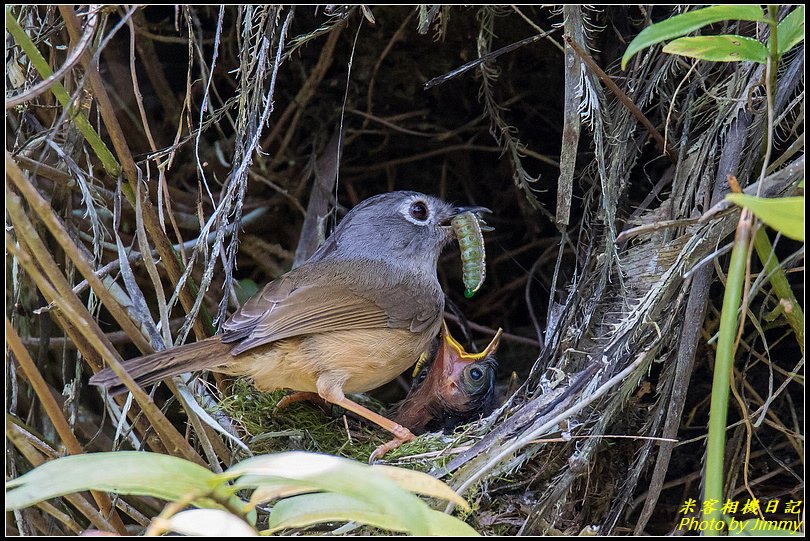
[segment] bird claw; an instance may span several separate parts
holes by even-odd
[[[408,431],[408,435],[404,437],[396,437],[388,442],[377,447],[371,454],[369,458],[369,464],[373,464],[387,453],[410,441],[412,441],[417,438]]]

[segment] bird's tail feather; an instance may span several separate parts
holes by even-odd
[[[227,364],[233,344],[223,344],[218,335],[201,341],[157,352],[144,356],[127,360],[122,363],[123,367],[140,386],[148,385],[169,377],[187,372],[212,368],[222,365]],[[109,368],[105,368],[90,378],[90,384],[106,388],[110,394],[115,395],[127,390],[118,376]]]

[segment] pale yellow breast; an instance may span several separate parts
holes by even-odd
[[[417,334],[401,329],[382,329],[329,332],[284,340],[243,353],[221,370],[227,373],[245,375],[251,378],[259,390],[266,391],[283,388],[299,391],[317,392],[315,384],[320,375],[328,374],[331,379],[344,382],[342,388],[345,393],[361,393],[378,387],[390,381],[415,363],[417,359],[426,349],[438,330],[438,324],[426,332]]]

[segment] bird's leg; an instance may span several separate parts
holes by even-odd
[[[370,458],[371,462],[381,457],[387,452],[406,442],[414,440],[414,436],[409,429],[386,418],[345,397],[342,389],[327,377],[322,375],[317,382],[318,393],[321,398],[346,409],[378,425],[392,433],[396,437],[392,441],[378,447],[372,454]]]
[[[285,396],[276,404],[276,409],[280,410],[285,408],[292,404],[303,401],[309,401],[319,406],[328,410],[329,406],[324,401],[319,394],[312,392],[297,391]]]

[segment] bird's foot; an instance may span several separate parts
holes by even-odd
[[[390,441],[377,447],[371,454],[369,458],[369,463],[372,464],[383,457],[387,453],[410,441],[412,441],[417,438],[408,429],[401,427],[408,434],[403,437],[396,437]]]

